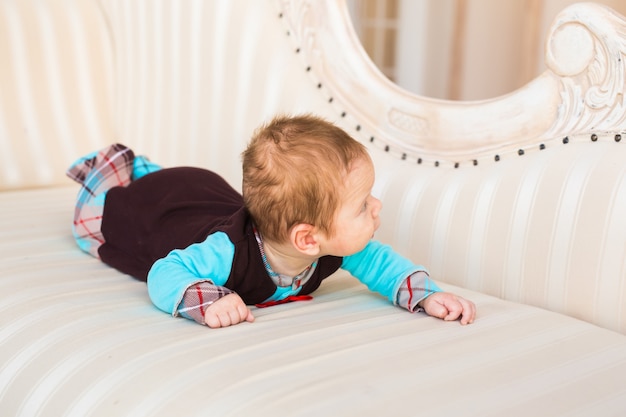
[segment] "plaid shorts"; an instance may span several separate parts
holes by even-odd
[[[132,181],[142,176],[160,169],[158,165],[152,163],[146,158],[140,156],[136,157],[131,149],[121,144],[114,144],[99,151],[91,153],[79,159],[67,170],[66,174],[81,185],[77,198],[72,229],[73,234],[79,247],[84,251],[98,258],[98,248],[105,242],[101,230],[102,216],[106,194],[109,189],[119,186],[127,186]]]

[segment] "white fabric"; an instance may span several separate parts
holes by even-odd
[[[479,313],[475,324],[463,327],[457,322],[445,322],[395,307],[342,272],[328,279],[314,295],[314,300],[255,310],[256,322],[215,330],[159,312],[148,300],[145,284],[117,272],[75,248],[68,226],[76,187],[0,193],[1,264],[0,269],[0,411],[6,416],[170,416],[174,415],[265,416],[275,415],[304,416],[335,415],[345,416],[418,415],[441,416],[459,415],[470,416],[618,416],[626,413],[626,337],[562,315],[453,287],[445,287],[476,301]]]

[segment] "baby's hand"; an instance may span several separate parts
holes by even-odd
[[[209,306],[206,311],[204,316],[205,322],[209,328],[214,328],[225,327],[245,321],[252,322],[254,321],[254,317],[249,309],[238,294],[232,293],[221,298]]]
[[[461,325],[472,324],[475,318],[476,310],[474,303],[461,297],[451,293],[441,292],[437,292],[422,300],[419,304],[425,311],[428,315],[448,321],[456,320],[461,318]]]

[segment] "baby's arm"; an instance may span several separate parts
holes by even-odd
[[[364,250],[354,255],[344,258],[342,267],[350,272],[372,290],[387,296],[392,302],[410,311],[415,311],[419,308],[423,308],[427,314],[446,320],[455,320],[461,317],[461,324],[472,323],[475,317],[475,307],[473,303],[453,294],[443,292],[428,276],[428,274],[423,267],[415,265],[409,260],[399,255],[389,246],[371,240]]]
[[[165,257],[155,262],[148,275],[148,292],[153,303],[160,309],[174,315],[180,314],[197,322],[211,326],[219,327],[212,314],[223,315],[225,306],[232,306],[231,300],[236,297],[229,297],[233,291],[224,287],[230,274],[234,252],[234,247],[226,234],[219,232],[209,236],[204,242],[191,245],[184,249],[173,250]],[[251,314],[247,314],[239,321],[252,319]],[[223,323],[219,321],[219,325],[226,325],[226,317]]]

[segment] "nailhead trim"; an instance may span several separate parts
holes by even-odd
[[[614,140],[616,143],[621,142],[623,136],[619,133],[614,135]],[[590,135],[591,142],[597,142],[599,139],[598,134],[594,133]],[[518,149],[516,153],[520,156],[526,155],[526,149]],[[562,138],[562,144],[569,144],[570,140],[568,136]],[[494,161],[497,162],[501,160],[501,156],[498,154],[494,154]],[[539,150],[546,150],[546,145],[542,142],[539,146]],[[408,157],[407,153],[401,153],[401,160],[406,160]],[[477,158],[471,161],[473,166],[478,166],[479,162]],[[385,152],[390,152],[391,149],[389,145],[385,145],[384,148]],[[454,162],[453,164],[454,168],[459,168],[461,164],[460,162]],[[307,73],[312,71],[312,66],[308,65],[305,69]],[[420,157],[417,157],[417,164],[422,164],[424,160]],[[356,131],[361,131],[362,129],[361,125],[357,124],[355,127]],[[437,160],[433,162],[435,167],[439,167],[441,162]],[[321,82],[317,82],[317,89],[322,89],[323,85]],[[348,114],[343,110],[340,115],[344,119]],[[294,50],[297,55],[301,52],[301,48],[298,47]],[[328,103],[334,103],[334,98],[329,96]],[[278,14],[278,18],[282,19],[284,15],[282,12]],[[371,135],[370,142],[372,143],[375,141],[375,137]],[[286,36],[291,36],[290,30],[286,30]]]

